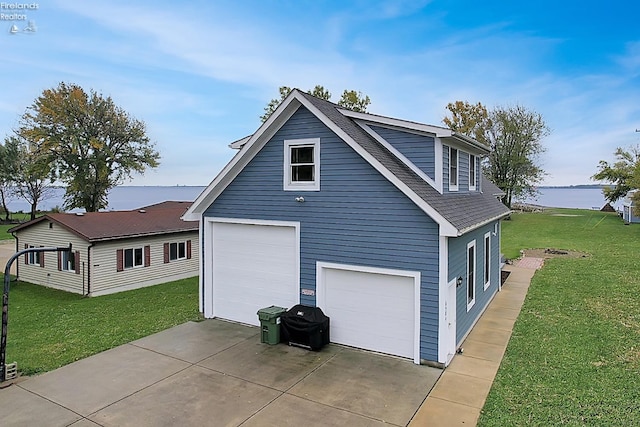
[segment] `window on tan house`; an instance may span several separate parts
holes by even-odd
[[[140,267],[147,267],[151,265],[150,246],[121,249],[116,250],[117,272]]]
[[[58,271],[69,271],[78,274],[80,273],[80,251],[70,252],[66,251],[58,252]]]
[[[164,263],[187,259],[191,259],[192,253],[192,247],[191,240],[185,240],[187,241],[173,242],[164,244]]]
[[[45,262],[44,252],[30,252],[25,255],[24,261],[26,265],[37,265],[44,268],[44,260]],[[24,247],[26,249],[32,248],[36,248],[36,246],[25,244]]]

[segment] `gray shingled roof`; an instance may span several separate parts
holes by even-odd
[[[338,105],[314,97],[308,94],[300,92],[307,100],[353,140],[377,160],[388,170],[399,179],[462,233],[475,228],[487,222],[505,215],[509,213],[509,209],[497,199],[495,195],[490,191],[467,193],[453,193],[441,194],[428,183],[420,177],[407,165],[367,133],[351,119],[340,112]],[[375,122],[374,115],[371,120]]]

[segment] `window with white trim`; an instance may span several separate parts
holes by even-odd
[[[28,255],[28,264],[35,265],[39,265],[42,253],[40,252],[30,252]],[[31,246],[28,248],[35,248],[35,246]]]
[[[139,267],[144,266],[143,248],[136,248],[124,249],[124,269]]]
[[[469,154],[469,190],[471,191],[475,191],[476,189],[476,185],[477,175],[476,171],[477,165],[477,158],[475,155]]]
[[[475,289],[476,267],[476,244],[475,240],[467,244],[467,312],[471,309],[475,303]]]
[[[491,260],[491,233],[489,232],[484,235],[484,291],[490,286]]]
[[[449,146],[449,191],[458,191],[458,166],[459,162],[458,150]]]
[[[171,261],[183,259],[186,259],[186,242],[174,242],[169,244],[169,260]]]
[[[313,138],[311,139],[284,140],[284,190],[295,190],[318,191],[320,188],[320,138]]]
[[[76,257],[74,252],[66,251],[62,251],[57,253],[61,254],[60,255],[60,269],[63,271],[71,271],[76,272]]]

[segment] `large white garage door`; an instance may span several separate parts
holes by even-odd
[[[323,263],[318,263],[318,304],[330,319],[330,338],[333,342],[410,358],[419,364],[419,306],[418,302],[419,272],[405,272]]]
[[[298,238],[295,226],[220,222],[213,222],[212,227],[212,262],[211,295],[213,302],[213,316],[254,325],[259,325],[257,314],[258,309],[273,305],[289,308],[299,302],[298,268]]]

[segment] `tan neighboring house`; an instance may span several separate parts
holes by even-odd
[[[73,253],[64,252],[28,253],[16,260],[18,278],[23,281],[90,296],[103,295],[172,281],[197,276],[199,271],[198,247],[199,243],[198,221],[184,221],[180,219],[192,202],[169,201],[134,210],[81,213],[51,213],[8,230],[15,236],[17,250],[33,247],[58,247],[72,245]]]

